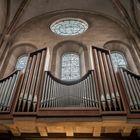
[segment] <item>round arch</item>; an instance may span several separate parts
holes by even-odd
[[[129,69],[138,74],[139,73],[137,67],[137,63],[136,65],[135,60],[137,60],[136,56],[134,54],[133,56],[133,51],[132,47],[131,47],[127,44],[121,41],[117,40],[112,40],[107,42],[106,42],[103,47],[113,52],[117,52],[123,54],[127,62],[128,68]]]
[[[53,48],[51,62],[52,62],[51,65],[51,69],[52,75],[53,73],[56,77],[60,78],[61,68],[61,59],[63,55],[64,54],[68,52],[74,52],[79,54],[80,58],[80,64],[81,72],[81,76],[85,74],[88,70],[89,66],[88,51],[87,47],[81,43],[80,43],[76,41],[64,41],[59,43]]]
[[[29,43],[18,43],[20,44],[16,44],[9,49],[7,57],[5,61],[5,64],[3,69],[4,77],[9,74],[14,70],[15,70],[16,63],[18,58],[21,56],[26,54],[27,55],[31,52],[37,49],[38,48],[34,45]]]
[[[65,12],[65,14],[69,14],[69,12],[75,13],[76,15],[76,13],[82,15],[82,13],[88,14],[91,15],[96,15],[109,19],[111,21],[116,23],[119,27],[123,29],[123,31],[127,34],[125,35],[129,36],[127,31],[128,31],[124,23],[119,20],[116,18],[105,14],[100,12],[88,10],[78,9],[67,9],[63,10],[59,10],[48,12],[42,14],[31,18],[26,21],[25,21],[18,26],[14,29],[11,35],[12,41],[14,38],[18,33],[18,32],[24,28],[25,28],[26,25],[30,24],[30,23],[38,20],[42,18],[48,17],[50,20],[50,17],[52,17],[56,20],[59,16],[60,18],[62,13],[62,16]],[[55,21],[53,20],[51,20],[51,23]],[[85,19],[87,19],[86,17]]]

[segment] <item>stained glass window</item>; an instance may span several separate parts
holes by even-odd
[[[117,71],[117,69],[118,67],[122,67],[127,68],[127,63],[125,58],[124,55],[118,52],[112,52],[111,55],[112,60],[115,71]]]
[[[80,60],[79,55],[80,54],[71,52],[69,53],[65,53],[62,57],[61,73],[61,79],[63,80],[72,81],[70,80],[75,80],[80,78]]]
[[[53,32],[59,35],[67,36],[72,35],[70,36],[75,35],[76,35],[80,34],[84,32],[88,29],[88,25],[87,22],[81,19],[75,18],[64,18],[66,19],[62,19],[58,20],[51,24],[50,28],[52,31]]]
[[[27,63],[28,57],[29,56],[26,55],[19,57],[16,64],[16,68],[17,70],[21,70],[25,69]]]

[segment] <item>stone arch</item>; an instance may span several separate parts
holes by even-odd
[[[76,41],[65,41],[58,43],[53,49],[52,54],[52,58],[51,69],[52,75],[53,73],[56,77],[60,78],[61,62],[61,58],[64,53],[71,52],[75,52],[79,54],[80,58],[80,62],[81,66],[80,65],[81,71],[81,76],[85,74],[88,70],[89,66],[88,51],[87,47],[81,43],[80,43]]]
[[[107,40],[97,41],[94,40],[98,39],[98,35],[95,30],[99,28],[98,19],[104,18],[102,19],[106,21],[104,22],[110,22],[110,23],[114,28],[118,33],[119,32],[123,33],[123,36],[128,36],[124,25],[116,19],[101,13],[93,11],[79,10],[74,9],[72,10],[64,10],[49,12],[43,14],[38,16],[33,17],[30,19],[22,23],[16,28],[15,29],[12,34],[11,37],[13,41],[14,42],[18,40],[22,40],[33,41],[35,42],[37,40],[36,44],[38,44],[38,46],[42,46],[43,42],[45,42],[47,46],[51,46],[50,45],[51,42],[52,46],[56,45],[54,43],[56,39],[56,42],[59,38],[61,42],[63,38],[64,37],[57,37],[50,29],[50,24],[59,19],[64,18],[70,17],[77,18],[77,17],[84,20],[89,24],[89,28],[85,34],[81,34],[83,35],[82,37],[84,38],[86,34],[87,35],[91,35],[90,36],[87,43],[87,39],[82,39],[84,44],[93,45],[93,41],[95,46],[103,46],[103,45]],[[29,36],[32,34],[31,30],[38,31],[42,29],[44,27],[43,32],[38,32],[36,33],[41,33],[37,35],[42,37],[41,38],[34,36],[35,35]],[[24,36],[24,38],[22,38],[22,33],[27,34],[27,36]],[[81,37],[77,36],[76,40],[80,41],[82,40],[78,40]],[[114,38],[115,40],[116,36],[115,34],[115,38],[112,35],[111,39],[107,39],[110,40]],[[117,31],[115,28],[116,27],[117,27],[120,29]],[[100,36],[101,38],[103,34],[101,32]],[[92,37],[96,35],[97,35],[97,37],[95,37],[93,39]],[[124,38],[119,36],[119,39]],[[95,23],[97,17],[97,22],[96,24]],[[41,42],[40,44],[40,40],[44,40]],[[96,28],[95,24],[96,25],[97,24],[98,25]],[[45,23],[43,26],[43,21]],[[35,28],[38,26],[40,28]],[[106,28],[109,28],[110,30],[110,26]],[[41,22],[42,24],[38,24]],[[100,23],[100,20],[99,20],[99,24]],[[67,38],[70,39],[71,37]],[[48,42],[49,44],[49,45],[47,44]],[[102,26],[103,22],[101,25]],[[104,24],[107,25],[109,24]],[[53,42],[51,41],[54,40]]]
[[[124,56],[127,62],[128,68],[128,69],[138,74],[139,73],[137,68],[137,64],[135,62],[136,58],[137,59],[135,55],[133,55],[133,52],[132,47],[125,43],[121,41],[116,40],[113,40],[106,42],[103,47],[111,51],[118,52],[122,53]]]
[[[11,48],[9,50],[7,57],[5,61],[5,64],[3,70],[4,70],[3,73],[4,77],[11,73],[11,72],[15,70],[15,66],[18,58],[23,55],[27,54],[27,55],[31,52],[37,49],[38,48],[34,45],[29,43],[21,43],[17,44],[13,45],[15,46],[11,46]]]
[[[125,30],[126,28],[124,23],[120,21],[116,18],[100,12],[95,11],[79,9],[65,9],[63,10],[59,10],[48,12],[46,12],[40,15],[38,15],[27,20],[26,20],[14,29],[12,33],[12,36],[16,34],[17,34],[18,31],[22,30],[25,26],[31,22],[38,20],[45,17],[45,18],[47,17],[51,18],[49,17],[54,17],[58,18],[56,17],[61,17],[62,19],[61,15],[65,14],[64,13],[68,14],[70,12],[75,13],[79,13],[81,15],[83,13],[93,15],[98,15],[102,17],[106,18],[114,22],[119,26]],[[85,19],[87,19],[86,17]]]

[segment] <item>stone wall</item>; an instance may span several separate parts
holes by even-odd
[[[39,49],[45,47],[49,48],[51,57],[50,60],[50,64],[51,66],[52,58],[55,56],[52,56],[53,52],[53,48],[59,44],[60,43],[66,41],[75,41],[80,43],[87,47],[88,53],[89,56],[90,48],[92,46],[103,47],[105,43],[109,41],[116,40],[121,41],[127,44],[129,44],[129,39],[128,41],[127,35],[122,27],[122,25],[116,21],[110,18],[98,14],[86,12],[82,12],[70,11],[72,12],[65,11],[67,12],[54,13],[34,18],[25,23],[15,31],[14,36],[13,42],[10,48],[9,52],[14,49],[14,47],[18,45],[20,48],[20,44],[26,44],[26,46],[30,46],[32,45]],[[89,25],[89,27],[87,31],[79,35],[73,36],[63,36],[57,35],[50,30],[50,25],[55,21],[62,18],[68,18],[66,17],[70,17],[79,18],[85,20]],[[16,61],[13,61],[12,55],[8,55],[7,61],[6,63],[4,76],[8,75],[14,68]],[[22,53],[27,53],[28,51],[23,50]],[[12,68],[10,65],[12,62]],[[135,67],[135,63],[133,66]],[[51,71],[51,67],[50,65],[50,69]],[[20,54],[16,55],[19,56]]]
[[[5,24],[6,16],[6,0],[0,0],[0,35],[2,32]]]

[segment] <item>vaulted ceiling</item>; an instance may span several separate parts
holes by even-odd
[[[140,23],[140,18],[138,18],[140,15],[140,4],[139,0],[90,0],[1,0],[0,3],[0,33],[5,26],[12,24],[16,24],[16,27],[29,20],[32,18],[49,12],[69,10],[80,10],[89,11],[102,14],[113,18],[120,21],[129,26],[133,23],[137,24],[138,27]],[[16,19],[17,21],[18,22],[14,23],[13,23]]]
[[[24,9],[24,13],[20,20],[19,24],[20,24],[34,17],[41,15],[45,13],[52,12],[59,10],[68,10],[77,9],[81,10],[98,12],[99,13],[121,20],[120,14],[119,16],[116,6],[115,8],[115,2],[116,4],[118,3],[114,1],[116,0],[28,0],[29,2],[28,1],[25,11]],[[11,0],[10,7],[10,20],[8,21],[12,21],[13,18],[16,13],[16,12],[20,5],[23,0]],[[127,11],[131,14],[131,11],[130,0],[121,0],[122,4]]]
[[[111,18],[117,22],[122,24],[128,34],[137,41],[138,40],[140,40],[140,1],[138,0],[0,0],[0,36],[1,41],[6,37],[8,37],[12,35],[18,27],[24,23],[37,17],[47,13],[60,11],[64,12],[65,10],[69,10],[69,11],[73,10],[77,10],[82,11],[91,12],[105,16]]]
[[[12,45],[12,41],[14,34],[16,34],[17,29],[21,29],[20,27],[26,23],[42,15],[48,15],[48,13],[60,13],[56,11],[61,11],[61,13],[65,13],[65,11],[83,11],[96,14],[103,15],[104,17],[108,17],[113,20],[121,26],[122,26],[124,30],[122,30],[126,33],[130,43],[129,42],[130,46],[134,46],[136,50],[137,54],[140,58],[140,0],[0,0],[0,54],[0,59],[4,57],[4,53],[7,47],[11,43]]]

